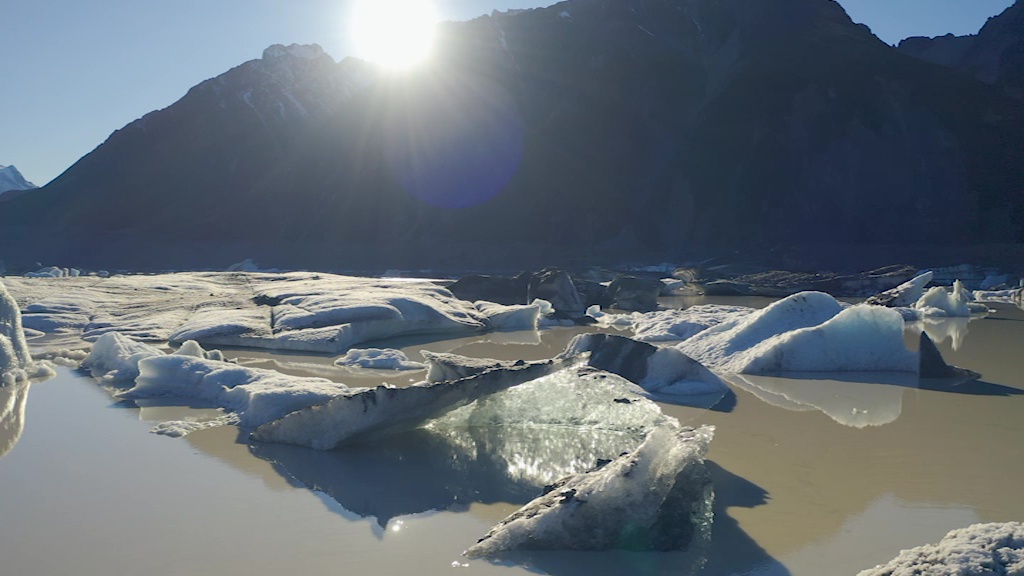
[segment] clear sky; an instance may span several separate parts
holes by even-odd
[[[43,0],[0,0],[0,165],[14,165],[35,184],[45,184],[105,140],[110,133],[149,112],[172,104],[193,86],[259,55],[269,44],[318,43],[337,60],[355,54],[346,25],[351,0]],[[868,25],[883,40],[892,44],[907,36],[976,33],[988,18],[1010,6],[1014,0],[839,0],[854,20]],[[545,6],[552,0],[435,0],[444,20],[465,20],[497,10]]]

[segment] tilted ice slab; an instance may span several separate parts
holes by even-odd
[[[468,558],[499,557],[504,553],[521,550],[603,550],[617,548],[637,550],[679,550],[697,542],[706,541],[710,534],[712,490],[710,476],[702,463],[714,431],[714,427],[703,427],[697,430],[660,427],[651,432],[643,444],[630,454],[623,455],[595,471],[568,477],[554,484],[549,492],[529,503],[494,527],[477,543],[464,553]]]
[[[260,426],[252,435],[255,440],[291,444],[325,450],[372,435],[415,428],[427,421],[490,394],[544,376],[564,366],[562,360],[531,363],[522,362],[507,368],[497,368],[455,381],[434,383],[426,382],[403,388],[394,388],[382,386],[342,394],[324,403],[294,412],[280,419]]]
[[[448,290],[427,282],[404,282],[299,272],[280,274],[232,272],[209,272],[127,276],[42,279],[11,278],[11,292],[24,303],[29,327],[64,339],[52,339],[54,347],[75,347],[83,340],[91,342],[108,332],[118,332],[144,342],[182,342],[194,339],[204,345],[241,346],[338,354],[361,342],[386,337],[423,333],[464,334],[487,329],[487,318],[470,303],[456,299]]]
[[[638,385],[646,391],[659,395],[684,396],[702,394],[725,394],[729,389],[720,378],[698,362],[676,348],[661,348],[617,335],[595,333],[575,336],[562,356],[570,357],[589,352],[588,365],[619,375]]]
[[[334,361],[334,365],[345,367],[384,370],[422,370],[427,368],[427,364],[411,361],[403,351],[392,349],[386,349],[371,348],[367,349],[351,349],[343,356]]]
[[[950,576],[1016,576],[1024,574],[1024,524],[1017,522],[978,524],[949,532],[940,542],[902,551],[899,556],[887,564],[860,572],[858,576],[901,576],[905,575]]]
[[[866,303],[872,305],[877,305],[896,308],[907,307],[912,307],[924,294],[926,286],[933,280],[934,273],[930,271],[923,273],[908,281],[892,289],[873,296],[868,299]]]
[[[707,329],[725,322],[742,318],[755,311],[754,308],[740,306],[718,305],[700,305],[681,310],[667,310],[648,313],[633,313],[634,339],[645,342],[664,342],[685,340]]]
[[[688,356],[710,368],[724,372],[741,372],[753,357],[758,357],[760,350],[754,350],[778,336],[804,328],[817,326],[833,318],[843,310],[842,305],[831,296],[820,292],[802,292],[778,301],[765,308],[741,317],[727,321],[707,329],[680,343],[677,348]]]
[[[273,371],[243,367],[221,361],[185,355],[172,354],[145,358],[138,363],[140,372],[135,387],[119,396],[128,398],[170,397],[208,402],[239,415],[241,427],[253,428],[282,417],[290,413],[328,400],[350,391],[349,387],[321,378],[297,377]]]
[[[422,349],[421,354],[427,362],[429,370],[426,378],[426,382],[441,382],[457,380],[482,373],[493,369],[504,368],[510,368],[523,363],[516,361],[504,361],[486,358],[475,358],[449,353],[433,352]]]

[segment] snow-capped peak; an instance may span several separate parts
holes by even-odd
[[[39,187],[26,180],[15,166],[6,166],[0,165],[0,192],[27,190]]]

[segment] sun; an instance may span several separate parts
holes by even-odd
[[[431,0],[357,0],[353,8],[351,29],[357,56],[392,69],[407,69],[427,59],[433,47],[435,27],[438,21],[438,14]]]

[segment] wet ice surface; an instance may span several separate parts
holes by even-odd
[[[233,426],[198,431],[179,441],[146,433],[159,421],[212,420],[215,411],[162,406],[154,399],[141,408],[114,400],[94,381],[65,371],[55,380],[22,388],[0,404],[13,406],[20,439],[0,461],[0,485],[18,498],[0,498],[0,557],[11,574],[214,573],[278,574],[344,570],[348,573],[409,574],[526,574],[527,568],[466,560],[459,555],[490,528],[536,495],[541,478],[582,467],[588,459],[636,440],[596,430],[587,435],[539,433],[535,430],[420,430],[376,443],[325,452],[242,440]],[[750,376],[732,384],[736,395],[713,410],[663,404],[663,411],[689,425],[712,424],[718,428],[707,457],[716,489],[715,520],[705,574],[852,574],[893,559],[901,549],[937,542],[950,530],[978,523],[1024,519],[1024,500],[1017,495],[1024,472],[1024,427],[1019,416],[1024,408],[1024,362],[1016,351],[1024,335],[1024,312],[1000,305],[999,314],[967,324],[961,319],[917,326],[933,335],[949,362],[983,373],[981,382],[955,386],[936,381],[923,389],[902,375],[815,375],[815,379]],[[403,339],[384,343],[418,361],[420,349],[510,360],[551,358],[579,331],[560,329],[541,332],[478,335],[456,340]],[[553,574],[678,574],[687,561],[680,553],[545,553],[527,558],[532,570]],[[347,373],[320,356],[228,351],[227,353],[250,367],[284,367],[298,375],[327,377],[359,387],[382,381],[405,384],[413,376]],[[739,298],[720,303],[762,306],[770,300]],[[907,342],[917,342],[911,327]]]

